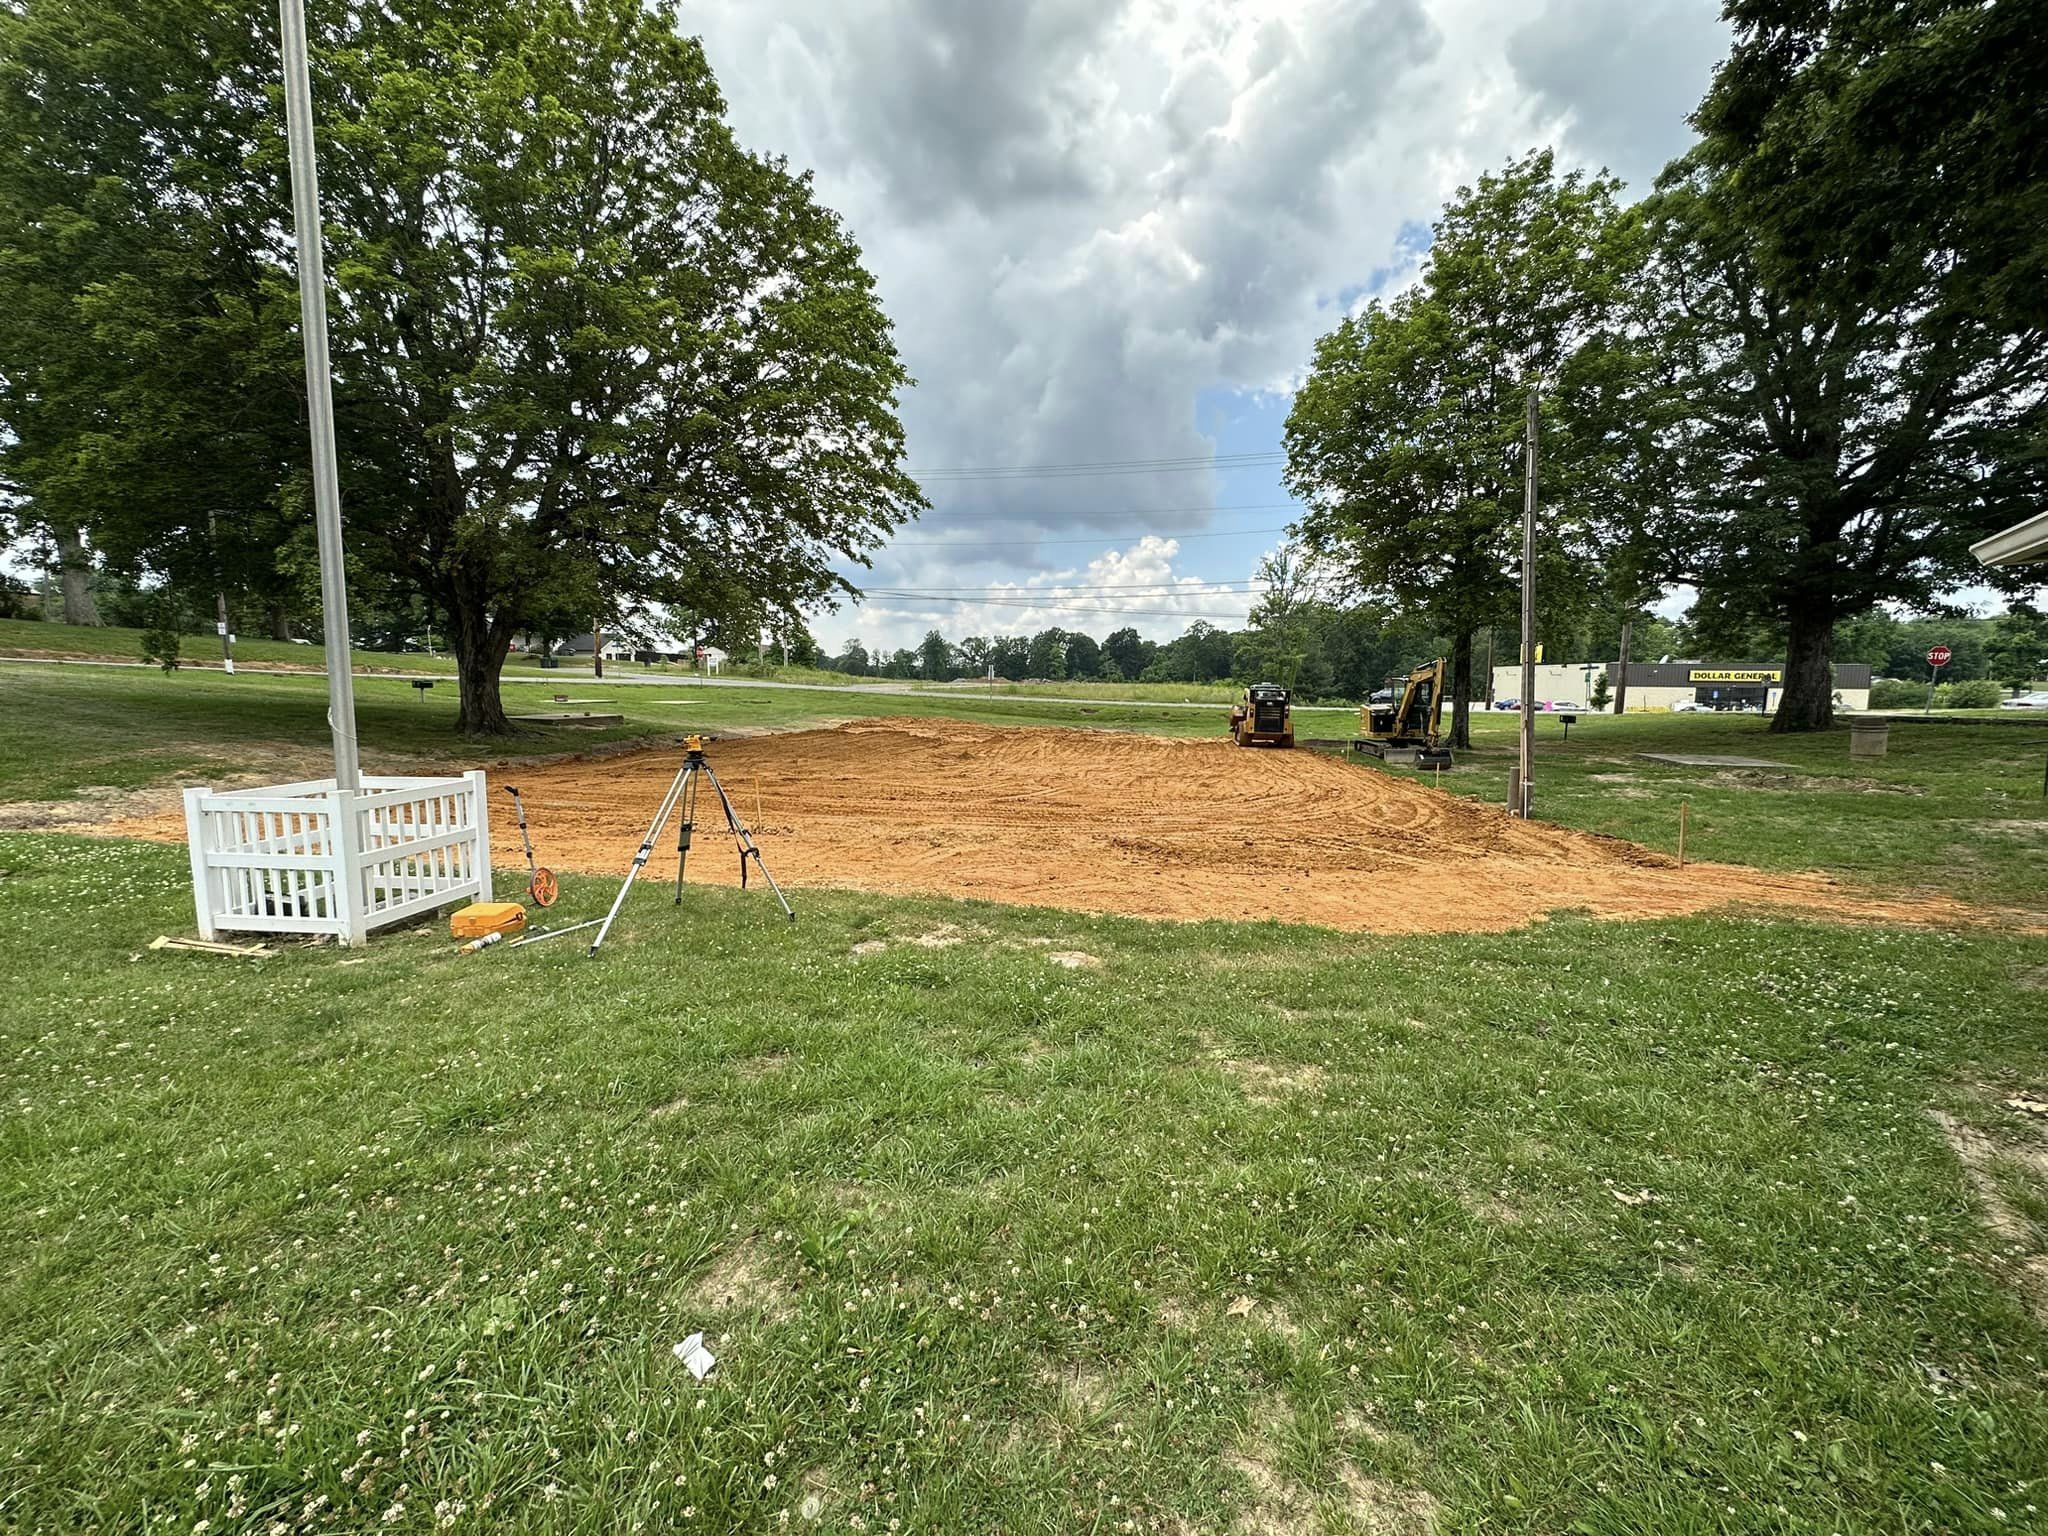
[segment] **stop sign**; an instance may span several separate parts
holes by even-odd
[[[1950,647],[1944,644],[1937,644],[1930,649],[1927,654],[1927,659],[1931,667],[1939,668],[1946,665],[1951,661],[1952,653]]]

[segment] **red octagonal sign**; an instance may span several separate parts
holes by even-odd
[[[1930,649],[1927,654],[1927,659],[1931,667],[1939,667],[1947,665],[1952,657],[1952,652],[1950,647],[1944,644],[1937,644]]]

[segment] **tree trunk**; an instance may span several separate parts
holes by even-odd
[[[266,618],[269,635],[275,641],[288,642],[293,638],[288,610],[281,601],[272,601],[266,605]]]
[[[1801,604],[1794,608],[1789,629],[1784,687],[1780,703],[1769,729],[1774,732],[1798,732],[1826,730],[1833,721],[1833,671],[1832,667],[1833,613],[1823,604]]]
[[[84,547],[82,532],[76,525],[53,526],[51,530],[57,550],[63,622],[70,625],[97,626],[101,623],[90,588],[91,560]]]
[[[1473,636],[1470,631],[1460,631],[1454,643],[1452,659],[1452,720],[1451,745],[1454,750],[1471,751],[1470,716],[1472,689]]]
[[[486,615],[459,599],[450,603],[452,649],[456,658],[459,693],[458,730],[469,735],[512,735],[513,728],[503,709],[500,678],[511,640],[509,627],[492,625]]]
[[[1613,711],[1617,716],[1626,714],[1626,706],[1628,669],[1631,658],[1633,618],[1624,618],[1620,633],[1619,662],[1613,700]]]

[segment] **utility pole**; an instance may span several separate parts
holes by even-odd
[[[1496,626],[1489,622],[1487,630],[1486,677],[1484,697],[1487,710],[1491,711],[1495,698],[1494,674],[1495,670],[1495,648]]]
[[[303,0],[280,0],[281,38],[306,374],[316,525],[321,573],[324,642],[337,789],[352,792],[360,787],[350,641],[328,342],[323,250]]]
[[[603,652],[603,639],[601,621],[594,619],[592,635],[593,645],[594,677],[602,680],[604,663]]]
[[[208,509],[208,528],[210,551],[215,569],[217,630],[221,643],[224,673],[234,675],[234,666],[227,600],[225,594],[217,532],[216,515],[213,509]]]
[[[1516,816],[1526,818],[1531,814],[1534,729],[1533,697],[1535,690],[1535,525],[1537,502],[1538,391],[1533,381],[1528,392],[1525,437],[1525,508],[1523,534],[1521,616],[1521,685]]]
[[[1619,663],[1614,699],[1614,714],[1625,715],[1628,670],[1631,655],[1633,620],[1632,614],[1624,618],[1620,636]]]

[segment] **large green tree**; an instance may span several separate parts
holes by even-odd
[[[1696,619],[1709,639],[1766,622],[1786,638],[1787,680],[1773,730],[1811,730],[1831,724],[1835,627],[1886,602],[1924,607],[1961,581],[1985,578],[1967,555],[1970,542],[2038,508],[2048,488],[2048,306],[2041,297],[2048,266],[2048,61],[2037,8],[1963,0],[1735,1],[1735,46],[1696,117],[1703,142],[1666,172],[1650,208],[1660,244],[1651,284],[1664,295],[1688,415],[1667,434],[1681,472],[1679,574],[1700,586]]]
[[[1310,508],[1299,526],[1304,543],[1347,569],[1360,593],[1391,599],[1452,639],[1453,743],[1468,748],[1475,630],[1510,616],[1516,606],[1527,395],[1539,391],[1545,424],[1540,582],[1552,610],[1582,605],[1598,519],[1615,504],[1607,463],[1614,405],[1637,366],[1625,335],[1625,285],[1639,259],[1640,228],[1616,211],[1617,184],[1610,177],[1557,172],[1550,152],[1539,150],[1459,191],[1439,219],[1420,283],[1388,302],[1375,302],[1322,338],[1287,422],[1288,484]]]
[[[274,558],[291,533],[279,490],[288,475],[297,408],[279,361],[290,353],[291,298],[277,259],[275,192],[248,174],[244,161],[269,109],[264,86],[278,71],[274,50],[243,10],[210,0],[166,0],[150,7],[44,1],[0,8],[0,427],[0,481],[20,525],[45,537],[61,570],[66,619],[89,622],[87,537],[116,568],[149,567],[194,591],[254,591],[281,608],[294,579]]]
[[[316,7],[312,47],[326,209],[345,522],[352,563],[447,615],[466,730],[506,730],[497,678],[513,638],[546,615],[571,610],[614,623],[650,601],[780,631],[845,587],[833,564],[857,558],[922,503],[904,473],[896,401],[907,380],[857,247],[803,177],[736,144],[706,58],[669,6],[634,0],[395,0],[379,7]],[[0,329],[0,377],[59,380],[73,409],[35,414],[31,387],[10,392],[7,425],[24,447],[7,467],[18,499],[83,519],[101,541],[168,569],[219,561],[219,539],[199,547],[200,511],[241,530],[272,514],[304,527],[303,441],[289,369],[293,340],[284,146],[266,14],[218,0],[179,0],[144,14],[110,0],[24,0],[6,12],[0,58],[33,60],[0,77],[0,125],[17,144],[54,152],[64,175],[0,165],[0,289],[30,249],[48,335],[31,347],[17,325]],[[115,239],[72,275],[38,249],[103,202]],[[103,397],[84,436],[76,404]],[[279,528],[250,548],[288,545]]]

